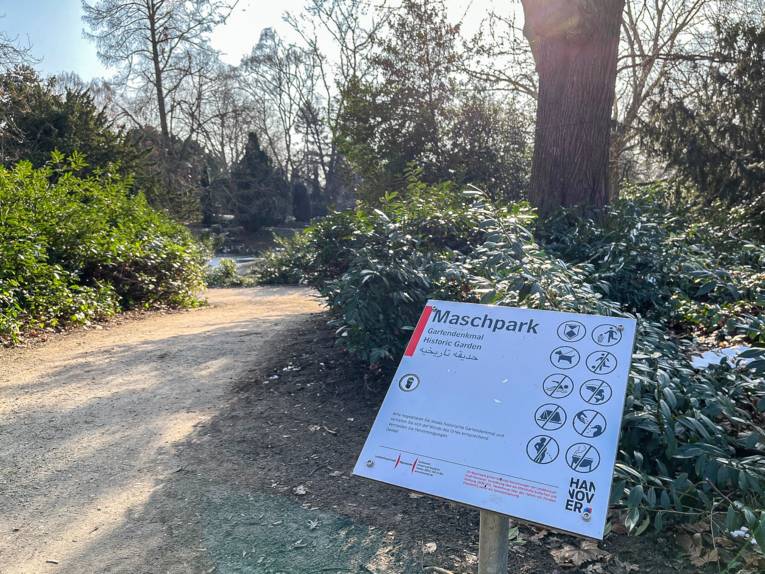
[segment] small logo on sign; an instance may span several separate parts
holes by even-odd
[[[570,479],[565,506],[565,510],[582,514],[583,520],[589,520],[592,514],[592,508],[591,504],[595,497],[596,487],[594,482],[583,479],[573,478]]]
[[[398,385],[402,391],[409,392],[415,390],[419,386],[420,382],[419,377],[414,374],[407,374],[400,378]]]

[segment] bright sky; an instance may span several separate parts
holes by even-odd
[[[83,38],[83,29],[81,0],[0,0],[0,29],[13,37],[17,36],[22,41],[31,43],[34,56],[41,60],[37,66],[44,74],[53,74],[65,71],[75,71],[85,80],[110,74],[98,61],[94,44]],[[289,35],[288,27],[282,21],[282,14],[286,11],[299,12],[305,0],[241,0],[226,25],[218,28],[212,36],[213,46],[223,52],[225,61],[236,65],[243,55],[247,54],[258,39],[262,28],[273,27],[283,35]],[[492,5],[494,0],[447,0],[450,19],[455,22],[466,14],[465,28],[469,30],[477,28],[478,23]]]

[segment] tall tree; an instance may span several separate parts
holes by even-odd
[[[302,139],[305,143],[303,175],[312,181],[313,195],[318,192],[319,174],[323,187],[324,202],[337,207],[353,204],[348,184],[348,164],[339,147],[341,119],[345,111],[351,83],[367,80],[375,68],[369,64],[376,38],[387,22],[391,13],[383,0],[372,6],[367,0],[309,0],[300,15],[288,14],[284,17],[301,39],[304,51],[310,55],[314,68],[313,94],[301,107],[298,128]]]
[[[447,21],[445,4],[440,0],[404,0],[400,9],[390,20],[385,35],[380,35],[378,52],[370,59],[376,75],[368,80],[353,77],[346,89],[345,108],[341,117],[342,149],[362,178],[361,195],[374,199],[386,191],[403,188],[406,184],[404,173],[412,161],[420,167],[426,182],[449,178],[446,114],[456,94],[459,27]]]
[[[292,208],[292,204],[289,186],[280,168],[274,168],[271,160],[262,148],[256,133],[250,133],[244,155],[232,171],[232,189],[237,217],[244,227],[253,232],[263,226],[282,223]]]
[[[43,79],[29,66],[20,66],[0,75],[0,126],[0,163],[10,165],[22,160],[29,160],[36,168],[51,160],[51,153],[57,150],[68,156],[75,152],[83,153],[88,164],[94,168],[105,168],[119,165],[121,171],[127,172],[134,170],[139,162],[140,156],[139,150],[127,142],[123,131],[115,126],[113,121],[105,111],[95,103],[90,91],[82,87],[65,87],[55,78]]]
[[[612,107],[614,101],[619,37],[625,0],[522,0],[525,17],[524,32],[530,44],[539,78],[539,83],[535,143],[529,199],[543,214],[562,206],[602,207],[608,200],[609,151]]]
[[[258,42],[249,56],[243,59],[239,70],[241,87],[249,97],[254,113],[257,131],[263,136],[265,147],[284,173],[290,176],[295,173],[296,127],[305,104],[311,100],[315,78],[312,56],[295,45],[286,44],[273,29],[267,28],[262,31]]]
[[[91,31],[85,35],[96,42],[99,57],[103,63],[119,70],[118,81],[127,87],[145,92],[148,88],[153,92],[161,135],[168,141],[173,130],[168,117],[168,101],[194,71],[195,52],[210,51],[208,36],[214,27],[225,20],[234,4],[226,0],[99,0],[92,2],[83,0],[84,20]]]
[[[618,193],[618,183],[643,163],[645,152],[640,145],[638,135],[648,116],[648,109],[657,95],[659,85],[675,84],[690,92],[693,88],[688,86],[689,68],[708,61],[713,50],[710,19],[722,12],[728,19],[732,13],[758,14],[753,5],[762,4],[762,0],[626,0],[617,65],[616,93],[612,117],[610,191],[612,200]],[[536,102],[538,82],[533,70],[533,58],[528,42],[524,41],[518,10],[512,6],[499,13],[491,12],[484,21],[480,31],[470,42],[466,70],[471,76],[491,85],[492,90],[506,90],[525,96],[533,106]]]
[[[765,147],[763,140],[765,123],[765,24],[742,21],[735,23],[719,23],[715,30],[716,45],[712,55],[717,63],[703,71],[695,92],[675,91],[671,84],[662,86],[663,96],[653,105],[651,121],[647,122],[644,135],[653,151],[665,159],[668,166],[683,179],[691,182],[707,204],[718,202],[727,208],[735,208],[728,213],[731,219],[746,215],[745,225],[760,237],[765,236]]]

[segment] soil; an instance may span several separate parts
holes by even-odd
[[[30,349],[0,350],[0,573],[133,574],[251,573],[255,574],[477,572],[478,511],[350,476],[351,469],[388,385],[338,350],[324,311],[310,291],[293,288],[260,288],[249,290],[210,290],[210,307],[183,313],[139,318],[94,331],[71,333]],[[645,537],[638,539],[612,534],[599,547],[539,528],[521,526],[511,548],[510,573],[561,573],[696,572],[676,553],[670,540]],[[565,567],[564,554],[581,565]]]

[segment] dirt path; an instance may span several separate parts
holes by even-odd
[[[213,306],[188,312],[121,320],[102,330],[76,331],[26,349],[0,350],[0,574],[417,574],[441,572],[476,574],[478,511],[349,475],[388,385],[336,345],[335,332],[310,291],[293,288],[261,288],[249,290],[212,290],[208,297]],[[584,540],[522,525],[512,545],[509,570],[521,574],[567,574],[694,573],[664,535],[648,540],[609,535],[596,552]]]
[[[26,349],[0,350],[0,574],[120,572],[160,572],[145,561],[155,553],[162,554],[169,532],[167,525],[140,515],[160,484],[182,469],[180,443],[189,438],[197,426],[218,414],[233,384],[278,350],[277,337],[321,309],[309,291],[295,288],[261,288],[249,290],[212,290],[208,295],[211,307],[123,322],[102,330],[81,331],[58,337],[44,345]],[[175,549],[173,553],[194,555],[199,548]],[[198,571],[187,566],[178,572]]]

